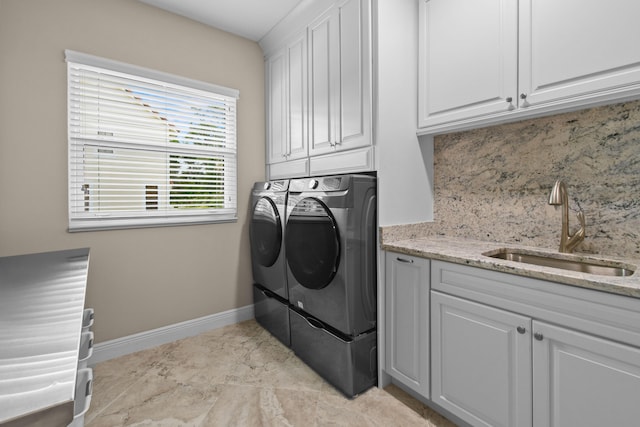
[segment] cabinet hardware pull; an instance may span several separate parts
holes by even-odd
[[[311,317],[306,317],[305,319],[307,322],[313,329],[324,330],[323,324],[319,321]]]
[[[542,341],[543,339],[543,334],[542,334],[538,332],[537,332],[535,333],[534,334],[534,338],[539,341]]]
[[[519,326],[517,328],[517,332],[520,334],[524,334],[526,331],[525,327]]]
[[[397,257],[397,261],[405,263],[412,263],[415,261],[407,259],[399,257]]]
[[[527,94],[525,93],[521,93],[520,96],[520,98],[524,100],[525,99],[527,98]]]
[[[511,103],[513,98],[511,97],[507,97],[506,100],[507,103]]]

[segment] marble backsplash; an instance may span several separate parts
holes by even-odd
[[[640,258],[640,100],[469,131],[436,136],[434,142],[434,222],[387,227],[382,230],[383,241],[438,235],[520,244],[554,249],[558,248],[561,225],[561,209],[548,205],[548,196],[556,179],[563,179],[568,187],[571,231],[579,224],[576,215],[581,208],[586,218],[586,240],[574,251],[629,258]]]

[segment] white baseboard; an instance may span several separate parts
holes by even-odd
[[[244,307],[174,324],[159,328],[99,343],[94,346],[93,353],[89,363],[93,365],[114,358],[154,347],[225,326],[237,323],[254,318],[254,308],[252,304]]]

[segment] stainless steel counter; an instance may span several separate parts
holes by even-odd
[[[39,425],[66,425],[73,420],[73,405],[89,258],[88,248],[0,258],[0,426]],[[40,420],[46,420],[46,424],[40,424]]]
[[[633,268],[635,273],[626,277],[612,277],[565,270],[498,259],[482,255],[485,253],[506,248],[515,249],[521,252],[539,253],[543,252],[552,257],[561,258],[569,256],[551,250],[508,244],[439,236],[432,236],[405,240],[385,242],[381,245],[382,249],[415,256],[440,260],[498,271],[596,290],[628,296],[640,298],[640,262],[636,260],[611,259],[612,263],[616,263]],[[596,256],[581,254],[571,254],[571,258],[586,261]]]

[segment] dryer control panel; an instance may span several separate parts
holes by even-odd
[[[347,175],[345,176],[332,176],[295,179],[291,180],[289,188],[289,192],[307,192],[314,191],[323,192],[340,191],[348,189],[350,180],[353,175]]]

